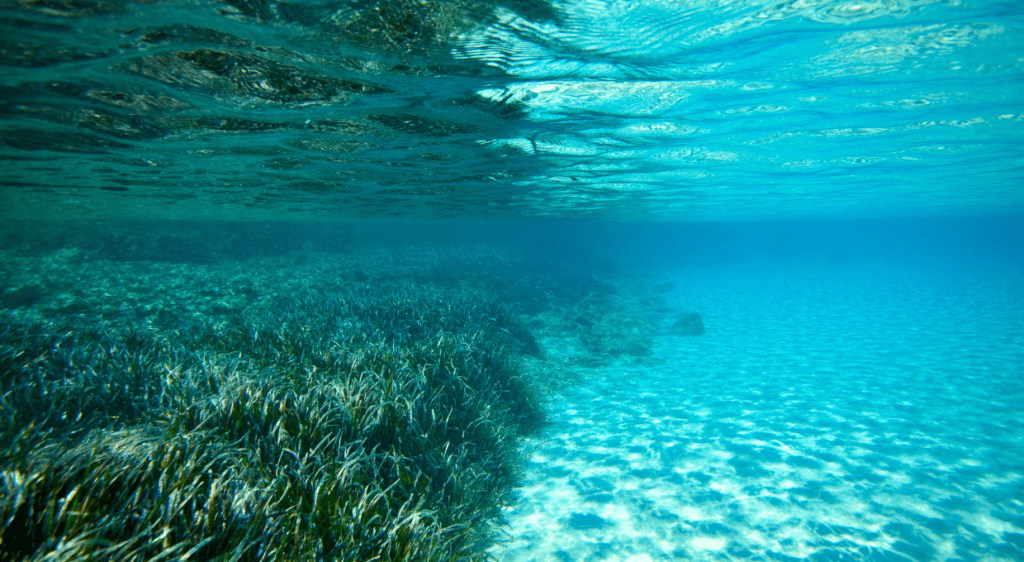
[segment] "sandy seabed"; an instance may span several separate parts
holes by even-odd
[[[552,561],[769,560],[1024,560],[1024,275],[1019,269],[877,262],[820,265],[764,264],[682,270],[670,276],[677,289],[667,296],[678,308],[702,312],[708,334],[697,337],[662,337],[655,345],[656,362],[610,367],[553,404],[550,427],[536,440],[518,503],[505,511],[510,537],[492,552],[500,562]]]

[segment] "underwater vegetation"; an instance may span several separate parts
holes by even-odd
[[[333,254],[309,250],[250,226],[235,238],[181,228],[178,234],[126,230],[5,233],[0,259],[0,560],[479,560],[500,535],[500,509],[510,504],[525,461],[522,440],[543,427],[547,397],[584,376],[580,365],[605,364],[621,351],[588,343],[589,333],[615,339],[611,326],[621,324],[636,339],[655,329],[651,304],[628,313],[616,286],[574,268],[541,265],[485,247],[395,246],[372,248],[342,244]],[[574,340],[580,349],[596,348],[590,360],[549,358],[544,346]],[[270,237],[284,244],[257,254],[253,248]]]
[[[542,422],[541,397],[517,367],[511,351],[517,343],[500,327],[514,322],[480,296],[404,288],[289,300],[277,307],[236,318],[225,328],[200,320],[171,329],[86,323],[70,319],[24,325],[5,317],[0,339],[2,434],[0,438],[0,559],[193,560],[445,560],[478,558],[491,537],[493,516],[509,499],[522,462],[518,438]]]

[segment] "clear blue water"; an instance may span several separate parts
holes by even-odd
[[[496,554],[502,561],[557,560],[1020,560],[1024,554],[1024,376],[1024,274],[1016,272],[936,263],[910,266],[900,261],[855,259],[845,263],[783,262],[684,267],[664,274],[678,286],[669,299],[687,309],[703,310],[708,333],[698,338],[661,337],[655,353],[663,365],[606,367],[598,382],[581,387],[558,404],[553,428],[538,446],[520,504],[507,510],[514,541]]]
[[[658,336],[652,360],[593,367],[592,377],[554,402],[549,428],[526,446],[533,451],[517,503],[504,511],[510,542],[491,550],[499,561],[826,560],[1024,560],[1024,51],[1024,2],[979,0],[723,1],[284,1],[164,2],[29,0],[0,3],[0,220],[40,232],[57,223],[97,228],[113,220],[159,221],[165,231],[183,220],[247,225],[249,236],[265,221],[340,221],[358,242],[452,240],[523,245],[556,260],[583,254],[647,281],[671,282],[670,306],[702,313],[708,334],[694,338]],[[578,352],[563,340],[540,342],[554,356]],[[351,219],[380,219],[365,230]]]
[[[0,8],[0,156],[5,214],[19,217],[244,219],[390,217],[572,217],[683,220],[740,220],[1020,213],[1024,207],[1024,133],[1020,84],[1024,78],[1024,5],[1014,1],[588,1],[321,1],[296,3],[266,0],[143,3],[86,1],[4,2]]]

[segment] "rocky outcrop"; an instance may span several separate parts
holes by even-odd
[[[675,322],[672,328],[672,333],[676,335],[689,336],[695,336],[704,334],[705,330],[703,322],[700,314],[693,312],[683,314],[681,318]]]

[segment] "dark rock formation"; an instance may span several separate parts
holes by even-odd
[[[705,334],[705,329],[700,314],[693,312],[686,313],[673,325],[672,330],[673,334],[688,336],[695,336]]]

